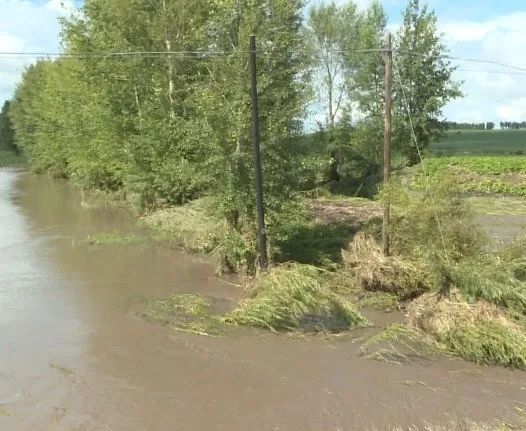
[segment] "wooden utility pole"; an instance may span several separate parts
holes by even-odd
[[[384,142],[383,178],[383,182],[384,186],[388,185],[390,180],[391,168],[392,138],[392,36],[389,32],[386,37],[384,50],[385,60],[385,119]],[[384,208],[382,234],[382,247],[384,255],[389,255],[390,251],[389,225],[390,209],[388,201]]]
[[[267,242],[265,220],[265,209],[264,205],[262,171],[261,160],[260,135],[258,98],[257,75],[257,63],[256,36],[252,35],[250,38],[250,62],[251,84],[252,120],[252,126],[253,144],[255,168],[256,180],[256,191],[258,222],[258,237],[260,261],[261,270],[266,270],[268,267]]]

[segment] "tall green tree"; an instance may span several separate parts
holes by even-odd
[[[360,49],[364,51],[353,55],[347,59],[352,65],[359,65],[353,77],[353,85],[349,86],[350,96],[357,104],[361,117],[357,123],[355,132],[351,143],[353,148],[360,156],[374,164],[380,162],[382,157],[383,135],[384,94],[385,66],[384,57],[381,51],[384,46],[387,22],[387,18],[384,8],[379,0],[373,0],[363,14],[362,23],[360,31]]]
[[[427,4],[417,0],[409,0],[403,16],[403,23],[396,36],[394,70],[395,114],[397,118],[395,130],[395,138],[396,144],[407,156],[411,164],[416,164],[419,160],[418,148],[413,138],[406,116],[411,116],[419,149],[423,151],[427,149],[432,141],[441,131],[444,124],[440,121],[443,107],[450,101],[461,96],[460,84],[453,79],[453,73],[455,69],[447,57],[449,52],[443,41],[437,27],[437,18],[435,12],[429,9]]]
[[[18,152],[18,148],[15,144],[14,137],[14,132],[12,124],[10,117],[10,112],[11,102],[7,100],[4,103],[0,112],[0,149],[6,149],[6,150]]]
[[[350,83],[350,75],[353,69],[349,66],[357,66],[349,61],[352,57],[344,51],[359,47],[359,37],[360,16],[355,3],[350,0],[338,6],[334,1],[312,6],[310,10],[306,30],[308,45],[312,52],[315,69],[315,78],[319,83],[317,90],[319,99],[326,113],[325,128],[334,129],[339,114],[345,110],[349,101],[347,87]]]

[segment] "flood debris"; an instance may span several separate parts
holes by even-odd
[[[526,370],[526,334],[523,327],[511,320],[503,310],[489,303],[480,301],[474,304],[469,304],[462,300],[458,292],[453,292],[452,296],[447,298],[435,293],[431,293],[423,295],[408,306],[407,320],[410,327],[419,329],[429,335],[447,350],[463,358],[481,364],[497,364]]]
[[[349,245],[347,249],[342,251],[343,259],[346,268],[358,282],[365,291],[379,291],[396,295],[403,299],[415,298],[432,287],[426,278],[427,271],[423,264],[396,256],[385,256],[373,236],[361,232],[356,235]]]

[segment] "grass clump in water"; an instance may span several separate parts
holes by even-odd
[[[179,294],[166,298],[148,301],[145,311],[139,314],[140,316],[151,322],[173,327],[177,329],[201,335],[218,335],[224,333],[224,325],[220,316],[212,313],[212,301],[199,295],[189,294]]]
[[[428,336],[420,330],[404,324],[391,324],[384,330],[367,341],[363,346],[363,351],[365,356],[372,359],[398,364],[411,362],[414,359],[422,359],[434,356],[440,353],[440,346]]]
[[[423,331],[431,336],[447,350],[463,358],[481,364],[497,364],[526,370],[526,333],[524,329],[509,319],[504,311],[493,305],[483,302],[468,304],[460,300],[457,292],[453,292],[451,297],[447,298],[437,294],[426,294],[411,303],[408,309],[408,324],[412,327]]]
[[[342,251],[345,266],[365,291],[376,291],[389,293],[404,299],[415,298],[432,287],[427,277],[429,270],[420,262],[396,256],[385,256],[373,236],[360,233],[354,237],[347,250]]]
[[[145,239],[132,234],[122,235],[116,232],[112,232],[110,233],[105,233],[90,235],[83,241],[83,243],[92,246],[115,245],[127,245],[143,243]]]
[[[278,267],[256,278],[251,296],[240,303],[239,307],[227,316],[226,321],[235,324],[266,328],[276,331],[289,331],[300,330],[308,332],[316,332],[323,331],[340,332],[354,326],[365,325],[366,321],[355,308],[353,304],[331,290],[318,269],[309,265],[290,264],[290,265]]]

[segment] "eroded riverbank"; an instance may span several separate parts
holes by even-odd
[[[457,360],[416,360],[408,364],[394,365],[366,359],[359,354],[363,334],[359,331],[344,340],[300,339],[257,332],[213,338],[179,332],[138,319],[130,305],[143,299],[167,296],[176,293],[194,293],[234,303],[242,293],[238,288],[215,278],[213,265],[202,259],[149,243],[92,247],[80,243],[89,235],[111,232],[139,235],[132,217],[119,208],[92,208],[84,206],[77,191],[64,183],[4,169],[0,174],[0,369],[0,429],[13,430],[260,430],[355,430],[404,428],[434,424],[447,427],[454,422],[492,423],[496,420],[520,425],[520,412],[526,410],[526,373],[498,368],[485,368]]]

